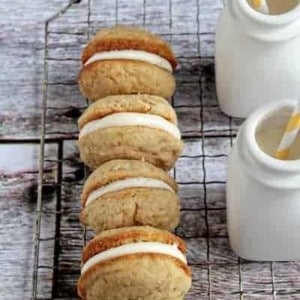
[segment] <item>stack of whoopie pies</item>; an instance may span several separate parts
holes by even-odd
[[[81,275],[78,285],[78,291],[80,298],[88,300],[119,300],[132,299],[175,300],[183,299],[191,284],[191,274],[186,259],[186,246],[182,240],[169,232],[175,229],[179,222],[180,206],[177,190],[177,184],[167,171],[171,169],[182,152],[183,146],[175,112],[167,100],[173,95],[175,88],[175,80],[172,73],[176,66],[176,60],[170,46],[159,37],[143,29],[133,27],[117,26],[100,31],[87,45],[82,54],[83,67],[79,75],[79,84],[82,94],[89,99],[91,104],[78,120],[80,131],[78,144],[81,158],[93,171],[86,181],[81,195],[82,209],[80,216],[81,222],[97,234],[83,250]]]

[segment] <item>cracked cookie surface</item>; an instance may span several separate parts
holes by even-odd
[[[140,225],[147,225],[168,230],[172,230],[178,225],[180,208],[179,199],[177,195],[177,186],[174,180],[164,171],[148,163],[134,160],[114,160],[106,163],[95,170],[89,177],[84,185],[81,197],[83,208],[80,215],[81,222],[96,232],[100,232],[108,229]],[[159,180],[167,184],[171,188],[169,189],[142,186],[128,187],[118,190],[96,197],[94,201],[86,205],[88,197],[99,188],[106,187],[112,183],[123,181],[131,178],[146,178]]]

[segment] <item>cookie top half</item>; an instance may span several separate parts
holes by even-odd
[[[186,246],[183,240],[178,237],[167,231],[158,229],[148,226],[137,226],[133,227],[126,227],[104,231],[91,240],[84,249],[82,255],[82,264],[86,263],[90,258],[100,253],[113,248],[128,244],[133,244],[143,242],[156,242],[169,245],[176,245],[181,253],[182,252],[183,256],[187,251]]]
[[[141,94],[135,95],[119,95],[109,96],[102,98],[95,102],[90,105],[84,112],[81,116],[78,121],[79,128],[82,129],[84,125],[90,122],[95,120],[100,119],[111,114],[125,112],[143,113],[148,114],[157,115],[176,125],[177,123],[177,117],[175,112],[171,105],[164,99],[158,96]]]
[[[177,61],[171,48],[168,43],[158,36],[144,29],[136,27],[126,26],[116,26],[108,28],[99,31],[90,41],[84,49],[81,57],[83,65],[95,54],[100,52],[124,50],[136,50],[143,51],[155,54],[167,60],[172,66],[174,71],[177,65]]]
[[[117,181],[124,180],[131,178],[151,178],[159,180],[166,183],[171,188],[176,192],[177,190],[177,185],[174,179],[167,173],[163,169],[158,168],[151,164],[146,162],[135,160],[128,160],[116,159],[105,163],[99,167],[89,176],[84,185],[83,190],[81,196],[82,206],[84,207],[87,200],[90,194],[97,189]]]

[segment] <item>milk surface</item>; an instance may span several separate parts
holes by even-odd
[[[256,130],[256,140],[261,150],[270,156],[274,157],[274,155],[279,145],[292,112],[291,108],[285,108],[281,110],[274,112],[265,118],[258,126]],[[299,133],[295,142],[292,147],[287,160],[295,160],[300,159],[300,135]]]
[[[285,13],[295,8],[299,3],[299,1],[297,0],[266,0],[267,3],[270,11],[271,16],[272,15],[276,15]]]
[[[267,4],[269,9],[270,15],[277,15],[285,13],[293,9],[299,4],[299,0],[266,0]],[[252,0],[248,0],[248,4],[249,3],[252,8],[253,6],[253,2]]]

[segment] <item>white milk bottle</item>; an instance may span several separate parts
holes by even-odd
[[[226,192],[227,204],[227,218],[230,243],[234,251],[240,256],[246,259],[265,261],[300,260],[300,133],[294,142],[287,160],[280,160],[273,158],[284,132],[285,128],[297,102],[292,100],[286,100],[268,104],[257,110],[249,117],[241,127],[229,158],[228,173]]]
[[[253,9],[251,0],[228,0],[221,14],[216,33],[216,80],[218,100],[221,108],[226,114],[236,117],[245,117],[255,109],[268,102],[283,99],[292,99],[300,97],[300,4],[298,0],[268,0],[269,14],[264,14]]]

